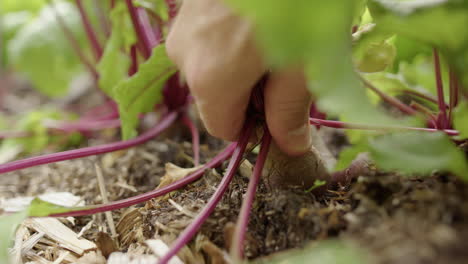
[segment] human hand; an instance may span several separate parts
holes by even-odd
[[[249,102],[251,92],[255,84],[268,69],[254,41],[253,26],[246,20],[237,16],[219,0],[185,0],[183,4],[169,34],[166,44],[168,53],[184,75],[199,110],[201,118],[210,134],[228,140],[236,140],[244,123],[246,110]],[[300,69],[285,69],[271,72],[264,90],[265,115],[268,127],[277,145],[286,153],[292,155],[299,155],[309,150],[311,144],[310,131],[308,120],[311,101],[311,95],[307,89],[305,77]]]

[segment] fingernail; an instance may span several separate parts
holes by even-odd
[[[288,132],[288,140],[291,151],[296,154],[302,154],[309,150],[311,144],[310,129],[309,125],[308,124],[304,124],[304,125],[296,129],[292,130]]]

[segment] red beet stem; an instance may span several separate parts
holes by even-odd
[[[137,137],[129,140],[106,144],[98,146],[95,146],[49,154],[24,159],[0,165],[0,174],[26,168],[61,161],[79,158],[111,152],[128,148],[141,144],[157,136],[174,122],[178,116],[178,112],[171,112],[161,119],[158,124],[149,130]]]
[[[250,136],[253,129],[253,121],[248,121],[242,132],[239,140],[236,144],[236,147],[232,156],[225,175],[221,181],[215,192],[206,205],[190,225],[180,234],[178,238],[173,244],[168,253],[159,260],[159,264],[167,264],[172,257],[175,256],[180,249],[189,242],[198,231],[201,226],[213,211],[226,191],[230,182],[231,182],[238,167],[241,161]]]

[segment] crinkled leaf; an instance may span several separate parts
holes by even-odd
[[[454,112],[454,118],[453,122],[454,124],[454,128],[460,132],[460,137],[465,138],[463,139],[468,139],[468,103],[465,101],[456,107],[456,108]]]
[[[0,216],[0,263],[9,263],[9,257],[8,250],[13,242],[12,238],[18,225],[27,217],[27,211],[21,212],[9,215],[4,215]]]
[[[122,122],[122,132],[124,140],[136,136],[136,130],[139,114],[151,111],[154,107],[162,98],[162,88],[167,79],[176,72],[176,66],[168,59],[164,45],[159,45],[153,49],[151,57],[145,62],[140,64],[138,72],[131,77],[119,83],[114,90],[115,99],[118,103],[120,115]]]
[[[67,91],[71,81],[82,69],[80,62],[56,20],[55,13],[50,7],[43,8],[38,17],[20,29],[13,39],[8,44],[9,60],[16,70],[22,73],[30,80],[38,90],[49,96],[59,96],[64,95]],[[80,18],[78,12],[73,4],[65,2],[59,2],[55,4],[57,10],[65,21],[68,27],[80,42],[84,44],[85,38]]]
[[[363,251],[358,248],[353,247],[339,241],[333,240],[329,240],[327,241],[323,241],[318,243],[313,246],[309,246],[304,249],[288,251],[287,253],[279,254],[275,257],[257,261],[254,263],[260,264],[264,263],[275,264],[362,264],[369,263]]]
[[[404,133],[396,133],[390,134],[376,138],[370,141],[370,152],[373,159],[380,168],[386,170],[395,170],[405,173],[415,173],[428,174],[435,170],[442,170],[451,172],[468,181],[468,162],[461,150],[457,148],[447,135],[441,132],[434,133],[422,132],[406,132]]]
[[[111,35],[104,50],[103,56],[97,67],[99,75],[99,86],[104,92],[112,98],[114,98],[114,88],[120,81],[127,77],[128,69],[130,64],[130,60],[128,56],[124,51],[128,51],[128,43],[126,43],[130,37],[127,35],[134,35],[132,29],[129,24],[129,18],[127,9],[124,2],[118,2],[110,14],[112,25]],[[135,37],[133,37],[133,42],[135,42]]]

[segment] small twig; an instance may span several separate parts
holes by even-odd
[[[101,169],[97,163],[94,163],[95,167],[96,175],[98,181],[99,189],[102,199],[103,203],[107,203],[109,202],[105,185],[103,174]],[[108,211],[104,213],[106,214],[105,215],[112,237],[116,238],[117,236],[115,225],[112,215],[112,211]]]

